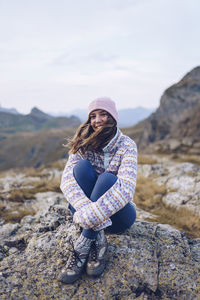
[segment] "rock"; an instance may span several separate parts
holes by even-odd
[[[169,147],[171,151],[173,151],[179,148],[181,144],[181,142],[177,139],[170,139],[168,142]]]
[[[147,153],[155,153],[155,151],[159,153],[166,153],[166,154],[179,152],[183,153],[200,154],[199,139],[200,141],[200,66],[198,66],[185,75],[180,81],[166,89],[161,97],[159,108],[146,119],[140,122],[134,126],[124,131],[134,139],[140,151]],[[193,147],[196,142],[198,146]]]
[[[184,145],[191,147],[193,143],[193,139],[190,137],[186,137],[182,139],[183,146]],[[199,144],[199,149],[200,147],[200,142]]]
[[[42,215],[44,215],[48,210],[50,206],[56,203],[58,203],[64,199],[62,195],[60,193],[52,192],[46,192],[42,193],[39,193],[35,194],[36,202],[35,200],[32,204],[32,208],[37,212],[35,215],[35,217]]]
[[[132,227],[121,235],[107,235],[109,245],[107,267],[100,278],[90,278],[85,275],[72,285],[64,285],[57,281],[57,276],[66,262],[70,253],[69,248],[69,237],[72,236],[75,242],[80,233],[79,227],[73,223],[71,214],[65,205],[52,204],[45,213],[31,219],[31,226],[28,233],[25,229],[27,225],[26,219],[30,227],[29,218],[25,217],[20,224],[20,228],[13,235],[7,236],[1,241],[1,248],[6,251],[0,266],[0,299],[7,299],[131,299],[185,299],[190,300],[197,299],[200,292],[200,284],[199,280],[200,272],[200,239],[190,240],[182,233],[168,225],[164,225],[142,221],[136,221]]]
[[[9,250],[9,255],[17,252],[19,250],[17,248],[13,247],[12,246]]]
[[[200,154],[200,148],[195,147],[188,150],[189,155],[190,154],[196,155]]]
[[[142,220],[155,218],[157,216],[153,214],[143,210],[138,207],[136,207],[137,219]]]
[[[162,199],[163,202],[172,207],[176,208],[185,207],[200,216],[200,167],[194,164],[190,163],[178,163],[174,161],[163,159],[161,158],[157,164],[153,165],[139,165],[138,170],[138,174],[147,177],[153,178],[154,181],[160,185],[164,184],[167,188],[167,193]]]
[[[200,149],[200,142],[195,142],[197,143],[194,143],[193,147],[196,148]]]
[[[90,278],[84,274],[74,285],[64,285],[57,281],[58,274],[67,261],[70,251],[69,239],[71,235],[75,242],[81,232],[79,226],[74,224],[66,201],[61,193],[46,192],[35,194],[35,199],[31,204],[37,212],[34,216],[25,216],[18,224],[8,224],[2,223],[0,229],[0,299],[107,299],[160,299],[178,299],[197,299],[200,292],[200,239],[189,239],[182,233],[168,225],[146,222],[143,218],[154,218],[156,216],[137,208],[137,221],[130,229],[120,235],[107,235],[109,245],[107,267],[100,278]],[[198,212],[200,203],[199,199],[200,183],[200,167],[190,163],[176,163],[165,157],[156,157],[156,163],[151,165],[138,165],[139,174],[151,178],[161,185],[166,184],[167,192],[164,201],[174,207],[186,206]],[[10,189],[22,186],[26,178],[25,185],[31,185],[31,178],[27,178],[21,174],[18,183],[13,172],[4,192],[9,193]],[[2,177],[0,184],[5,182]]]
[[[0,229],[0,241],[6,238],[15,234],[17,234],[15,233],[19,230],[20,226],[18,223],[14,224],[6,223],[8,224],[4,224]]]

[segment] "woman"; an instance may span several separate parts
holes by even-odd
[[[107,248],[107,240],[104,234],[104,230],[110,233],[120,233],[127,229],[134,223],[136,216],[135,208],[132,203],[136,183],[137,163],[137,151],[136,144],[127,136],[123,135],[117,126],[118,119],[118,115],[114,101],[108,98],[99,98],[89,103],[88,120],[80,126],[71,142],[69,143],[70,151],[70,155],[62,176],[61,185],[61,189],[64,195],[69,202],[69,207],[73,214],[73,221],[78,224],[83,230],[75,245],[66,265],[59,276],[59,280],[64,283],[72,283],[80,277],[86,267],[87,274],[91,276],[100,276],[105,267],[105,256]]]

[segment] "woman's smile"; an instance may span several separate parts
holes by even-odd
[[[104,127],[108,120],[108,115],[106,111],[102,110],[99,109],[99,110],[92,111],[90,115],[90,119],[91,125],[94,131],[99,130],[97,129]]]

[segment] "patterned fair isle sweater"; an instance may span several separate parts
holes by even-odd
[[[133,197],[136,185],[137,165],[137,148],[135,142],[127,136],[122,134],[119,128],[116,134],[106,147],[104,147],[102,152],[88,151],[83,155],[78,152],[75,154],[70,154],[62,176],[60,187],[64,195],[69,202],[75,209],[76,211],[73,218],[74,222],[86,229],[92,228],[94,230],[100,230],[109,226],[112,224],[110,217],[122,208],[129,202],[133,201]],[[82,159],[86,159],[89,160],[97,173],[100,174],[106,171],[112,173],[118,177],[118,178],[112,187],[95,202],[92,202],[84,193],[76,181],[73,175],[73,169],[77,162]]]

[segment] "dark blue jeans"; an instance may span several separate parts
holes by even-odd
[[[91,201],[95,202],[108,190],[113,186],[117,179],[117,178],[114,174],[107,172],[102,173],[98,177],[90,162],[86,160],[80,160],[74,168],[73,173],[76,180],[79,185],[86,195]],[[126,206],[110,217],[111,221],[112,221],[112,225],[106,228],[105,231],[111,233],[120,233],[124,231],[130,227],[135,221],[136,217],[136,212],[134,207],[131,203],[127,203]],[[86,237],[91,239],[95,239],[99,231],[95,231],[92,229],[83,229],[82,234]],[[69,207],[73,214],[76,210],[70,205]]]

